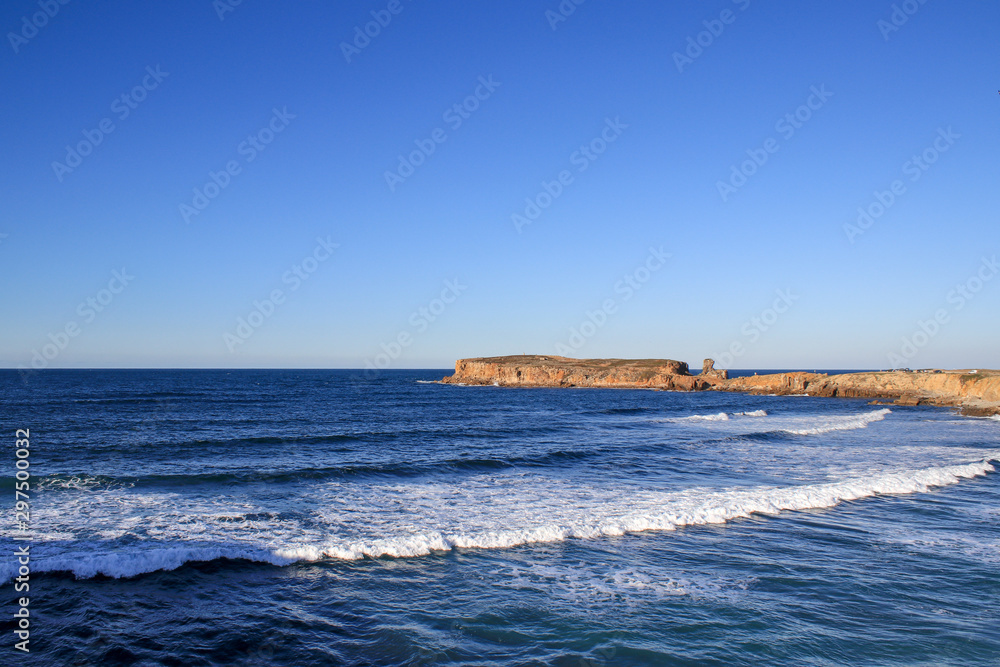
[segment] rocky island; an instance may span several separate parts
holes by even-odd
[[[791,372],[730,378],[728,371],[715,369],[713,360],[706,359],[699,374],[691,374],[687,363],[668,359],[575,359],[558,356],[518,355],[457,360],[454,375],[443,378],[442,383],[468,385],[492,385],[510,387],[561,387],[638,388],[681,391],[729,391],[781,395],[800,394],[825,397],[869,398],[901,405],[930,405],[956,407],[965,415],[982,416],[1000,414],[1000,371],[980,370],[887,371],[834,374]]]

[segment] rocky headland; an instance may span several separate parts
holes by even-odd
[[[965,415],[980,416],[1000,414],[1000,371],[976,370],[887,371],[835,374],[792,372],[731,378],[726,370],[716,370],[712,359],[705,359],[701,373],[692,374],[685,362],[666,359],[575,359],[558,356],[521,355],[457,360],[454,375],[443,378],[443,384],[492,385],[510,387],[561,387],[638,388],[681,391],[728,391],[780,395],[802,394],[825,397],[867,398],[902,405],[933,405],[959,408]]]

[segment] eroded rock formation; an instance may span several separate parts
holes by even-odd
[[[727,370],[716,370],[714,367],[714,359],[708,358],[703,361],[703,366],[701,374],[700,374],[702,378],[709,378],[728,379],[729,375]]]
[[[687,363],[674,360],[572,359],[558,356],[522,355],[458,360],[455,375],[443,379],[444,383],[467,384],[494,384],[499,386],[648,388],[694,390],[702,388],[704,381],[690,374]]]
[[[1000,414],[1000,371],[980,371],[973,373],[965,371],[915,372],[896,372],[858,373],[827,376],[811,385],[808,393],[817,396],[830,396],[893,399],[898,405],[928,405],[960,406],[966,414]]]
[[[557,356],[523,355],[458,360],[454,375],[443,378],[443,383],[490,385],[517,387],[575,387],[642,388],[688,391],[716,390],[778,395],[807,394],[812,396],[890,399],[898,405],[932,405],[960,407],[965,414],[982,415],[1000,414],[1000,371],[940,371],[928,372],[894,371],[826,375],[814,373],[796,372],[728,378],[728,371],[715,369],[713,360],[705,359],[700,375],[691,375],[685,362],[666,359],[574,359]]]

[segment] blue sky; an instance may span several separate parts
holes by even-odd
[[[1000,279],[994,279],[1000,187],[1000,4],[977,2],[762,3],[757,0],[614,3],[598,0],[558,3],[380,1],[348,3],[183,0],[157,5],[11,0],[0,11],[3,107],[0,208],[0,366],[73,367],[451,367],[457,357],[565,352],[578,357],[673,357],[694,364],[711,355],[733,368],[878,368],[904,366],[1000,367]],[[879,214],[858,227],[858,208]]]

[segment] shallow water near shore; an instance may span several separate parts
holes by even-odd
[[[959,417],[947,409],[873,406],[863,400],[592,389],[512,389],[434,384],[447,371],[390,371],[371,378],[354,371],[45,371],[23,382],[16,372],[0,372],[3,433],[30,427],[32,437],[32,654],[37,664],[298,665],[544,664],[561,665],[724,664],[996,664],[1000,654],[1000,420]],[[14,486],[12,453],[1,505],[10,517]],[[16,563],[5,555],[0,570],[9,592]],[[5,619],[13,614],[13,591],[4,601]]]

